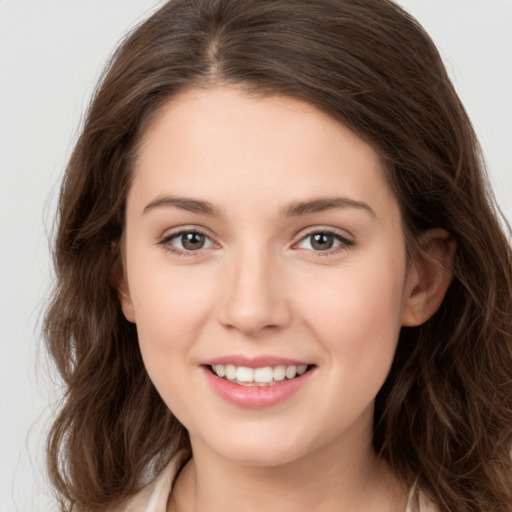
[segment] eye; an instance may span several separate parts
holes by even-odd
[[[172,252],[181,253],[190,253],[215,246],[213,242],[206,234],[196,230],[182,230],[182,231],[165,236],[159,243],[167,248]]]
[[[327,230],[323,230],[310,233],[302,238],[297,245],[298,248],[310,250],[317,252],[326,252],[331,253],[354,245],[353,241],[348,239],[337,233]]]

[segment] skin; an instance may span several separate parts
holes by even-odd
[[[391,367],[401,325],[420,325],[439,307],[450,277],[429,259],[418,257],[407,263],[399,204],[387,184],[383,168],[375,151],[348,129],[307,104],[285,97],[256,98],[233,87],[185,90],[166,105],[145,133],[134,171],[134,178],[127,200],[124,245],[124,275],[119,282],[119,296],[126,318],[136,324],[145,366],[160,395],[189,432],[194,456],[178,476],[168,510],[271,510],[279,502],[279,510],[394,511],[405,509],[406,493],[385,463],[376,459],[371,443],[374,400]],[[204,376],[204,360],[229,355],[268,355],[298,359],[315,366],[305,385],[278,405],[261,409],[245,409],[226,402],[211,389]],[[448,268],[454,246],[443,230],[431,230],[419,242]],[[336,197],[346,201],[321,211],[289,212],[292,204]],[[179,232],[198,230],[207,236],[201,250],[186,250]],[[332,249],[323,251],[312,245],[311,234],[333,231]],[[176,201],[179,197],[208,203],[215,211],[189,211],[195,204]]]

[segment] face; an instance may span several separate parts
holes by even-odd
[[[399,207],[385,180],[383,168],[374,150],[347,129],[308,104],[284,97],[255,98],[231,87],[182,92],[165,106],[146,133],[137,160],[126,209],[125,276],[119,290],[125,317],[136,324],[142,354],[149,376],[169,408],[189,431],[194,451],[202,449],[236,462],[276,466],[321,450],[334,450],[349,446],[370,446],[374,399],[388,374],[411,292]]]

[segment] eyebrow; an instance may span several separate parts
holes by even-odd
[[[332,197],[330,198],[318,198],[306,201],[297,201],[291,203],[281,210],[280,215],[287,217],[294,217],[308,215],[318,213],[329,210],[349,208],[354,208],[367,211],[372,217],[376,216],[375,212],[368,204],[364,202],[342,197]],[[220,210],[211,203],[207,201],[184,197],[170,195],[158,197],[145,206],[143,213],[162,207],[172,207],[198,214],[216,217],[221,217]]]
[[[146,205],[143,211],[144,214],[153,209],[161,207],[172,207],[199,214],[216,217],[220,217],[220,212],[211,202],[184,197],[172,196],[161,196],[163,197],[158,197]]]
[[[364,202],[342,197],[333,197],[329,198],[319,198],[311,200],[294,202],[284,208],[281,213],[283,216],[292,217],[313,214],[329,210],[337,209],[352,208],[361,209],[367,211],[372,217],[376,217],[374,210],[366,203]]]

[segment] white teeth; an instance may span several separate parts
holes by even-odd
[[[273,371],[271,367],[264,367],[262,368],[258,368],[254,370],[254,381],[257,382],[264,383],[268,383],[272,382],[273,378]]]
[[[236,377],[237,381],[242,382],[254,382],[254,371],[252,368],[242,367],[238,367],[236,371]]]
[[[297,366],[293,365],[286,366],[280,365],[273,367],[268,366],[255,369],[241,366],[216,364],[212,366],[213,372],[218,376],[231,381],[235,381],[239,384],[244,385],[272,385],[280,381],[287,379],[292,379],[305,373],[307,369],[307,364]]]
[[[233,365],[229,364],[225,366],[225,377],[229,380],[234,380],[236,379],[237,371],[236,367]],[[222,365],[217,365],[220,366],[224,366]]]
[[[220,377],[224,377],[226,374],[226,373],[224,365],[222,365],[218,364],[220,365],[215,365],[214,368],[215,373]]]
[[[285,379],[286,373],[286,368],[284,365],[280,365],[276,367],[275,367],[273,371],[273,376],[274,380],[279,381],[281,381]]]
[[[291,379],[295,377],[297,372],[297,367],[294,365],[292,365],[287,367],[285,372],[286,378]]]

